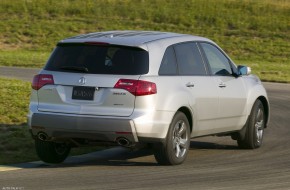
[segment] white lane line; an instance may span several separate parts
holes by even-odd
[[[6,166],[0,165],[0,172],[7,171],[9,171],[21,169],[22,168],[19,168],[11,166]]]
[[[44,165],[44,163],[40,161],[36,161],[34,162],[22,163],[18,164],[6,165],[0,165],[0,172],[6,171],[10,171],[22,169],[27,168],[34,168],[38,167],[42,165]]]

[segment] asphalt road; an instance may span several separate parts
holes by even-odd
[[[10,67],[5,67],[1,66],[0,69],[0,76],[3,77],[10,78],[14,78],[30,82],[32,81],[34,75],[38,73],[40,69],[28,68]]]
[[[269,189],[274,190],[282,189],[285,190],[290,190],[290,85],[286,84],[264,83],[269,95],[271,107],[271,119],[269,127],[265,130],[264,144],[260,149],[254,150],[241,150],[237,148],[236,142],[229,137],[208,137],[192,139],[191,144],[191,149],[185,163],[178,166],[158,166],[155,161],[153,156],[149,150],[141,150],[132,152],[122,148],[115,148],[82,156],[69,158],[65,163],[58,165],[48,165],[40,162],[17,165],[6,167],[0,167],[0,190],[8,190],[7,187],[25,190],[36,189],[52,189],[56,190],[71,189],[161,189],[177,189],[238,190],[252,189],[261,190]]]

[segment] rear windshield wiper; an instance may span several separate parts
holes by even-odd
[[[84,67],[70,66],[63,66],[61,67],[60,68],[60,69],[65,70],[77,71],[86,72],[87,73],[88,72],[88,68]]]

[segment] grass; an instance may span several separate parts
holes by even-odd
[[[235,62],[237,64],[250,66],[252,70],[252,73],[258,76],[262,81],[267,82],[275,82],[286,83],[290,83],[290,63],[284,62],[279,62],[275,63],[271,62],[255,61],[250,61],[252,62],[245,60],[246,61],[239,60]]]
[[[8,50],[0,50],[0,65],[5,66],[20,67],[24,67],[39,68],[43,67],[45,62],[48,58],[49,56],[49,52],[38,51],[20,50],[6,51]]]
[[[23,162],[34,161],[38,160],[36,153],[34,149],[34,142],[30,135],[28,131],[28,127],[24,125],[2,125],[1,123],[0,130],[0,165],[3,164],[21,163]]]
[[[30,83],[11,79],[0,78],[0,138],[0,164],[5,164],[37,160],[35,151],[33,141],[28,131],[28,128],[26,124],[26,117],[28,110],[29,99],[30,93]]]
[[[19,0],[15,1],[3,0],[0,3],[0,65],[28,67],[42,67],[51,51],[59,40],[71,36],[84,33],[108,30],[153,30],[177,32],[204,36],[214,40],[236,61],[246,63],[253,67],[255,72],[261,75],[263,80],[271,80],[285,82],[290,82],[290,21],[290,0],[218,0],[193,0],[189,1],[145,0],[105,0],[101,1],[87,0],[80,1],[66,0],[55,1],[39,0]],[[273,75],[268,73],[279,73]]]
[[[0,78],[0,144],[0,165],[3,164],[19,163],[24,162],[39,160],[36,154],[34,146],[34,142],[30,135],[29,130],[27,125],[27,121],[26,117],[28,113],[28,107],[31,87],[29,82],[25,82],[18,80],[8,79],[4,78]],[[102,147],[84,147],[79,149],[72,149],[71,155],[76,155],[90,152],[103,149]]]
[[[31,88],[30,87],[30,83],[16,80],[1,78],[0,79],[0,125],[20,125],[25,124],[27,120],[26,119],[28,108],[30,93]]]

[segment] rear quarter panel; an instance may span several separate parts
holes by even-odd
[[[151,137],[160,138],[165,138],[170,124],[176,112],[180,107],[184,106],[188,107],[188,94],[181,87],[181,78],[178,76],[143,76],[139,79],[156,83],[157,89],[157,94],[146,96],[136,97],[135,103],[135,107],[133,115],[139,117],[133,121],[139,127],[136,129],[139,136],[146,137],[149,133]]]

